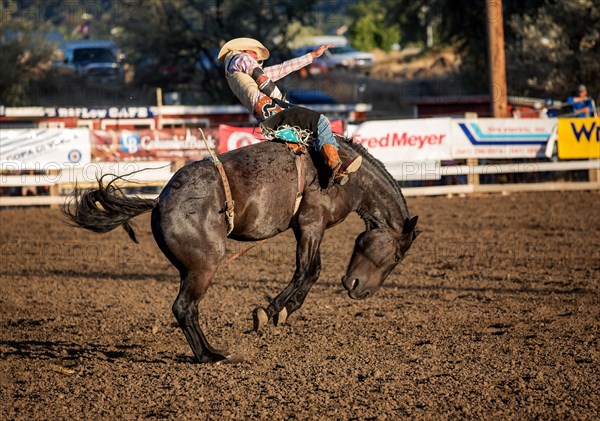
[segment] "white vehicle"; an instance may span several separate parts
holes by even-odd
[[[343,46],[335,46],[325,51],[322,57],[325,62],[332,68],[366,68],[372,66],[374,63],[374,57],[372,53],[358,51],[348,45]]]
[[[120,62],[121,58],[113,41],[97,41],[85,40],[81,41],[68,42],[64,46],[64,60],[60,67],[71,70],[84,79],[96,81],[102,83],[112,83],[120,81],[122,74]]]

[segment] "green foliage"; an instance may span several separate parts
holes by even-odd
[[[42,27],[46,30],[59,31],[65,39],[76,39],[82,37],[77,31],[77,27],[86,22],[90,25],[90,38],[101,39],[110,37],[110,30],[117,25],[119,20],[125,20],[129,16],[135,14],[128,0],[106,0],[86,1],[60,0],[3,0],[0,4],[0,11],[2,12],[3,24],[7,21],[16,24],[29,24],[38,30]]]
[[[369,51],[379,47],[385,51],[390,51],[393,45],[400,41],[400,30],[398,25],[387,23],[382,1],[371,1],[367,3],[360,2],[352,8],[352,14],[355,19],[349,29],[349,39],[353,46],[361,50]]]
[[[206,60],[198,60],[201,55],[214,59],[218,48],[229,39],[242,36],[260,39],[276,56],[298,33],[306,33],[306,27],[320,19],[314,10],[324,10],[337,16],[329,23],[332,28],[350,21],[349,38],[355,47],[365,50],[380,48],[388,51],[394,43],[425,45],[427,25],[432,25],[438,44],[455,48],[462,57],[463,93],[487,93],[487,40],[485,2],[467,3],[457,0],[363,0],[344,2],[320,2],[316,0],[99,0],[92,2],[75,2],[71,0],[1,0],[2,38],[0,52],[0,100],[5,104],[23,104],[31,102],[31,84],[40,82],[49,76],[51,48],[44,39],[44,31],[58,31],[67,39],[80,37],[76,27],[86,21],[90,23],[90,38],[114,38],[135,68],[136,80],[140,86],[161,86],[166,89],[201,92],[205,103],[236,101],[225,84],[221,72]],[[511,95],[563,98],[572,94],[579,83],[586,84],[590,93],[597,95],[600,91],[600,12],[595,0],[523,0],[519,2],[504,0],[503,7],[508,88]],[[165,67],[176,68],[180,74],[165,74]]]
[[[216,60],[216,54],[221,45],[230,39],[238,37],[251,37],[260,40],[274,53],[282,50],[290,39],[297,33],[289,28],[300,28],[311,23],[312,16],[311,11],[315,0],[294,1],[228,0],[216,2],[208,2],[201,0],[149,0],[143,1],[137,0],[135,8],[137,13],[122,25],[124,29],[119,37],[120,44],[129,52],[129,57],[136,65],[136,74],[140,75],[139,67],[144,66],[144,74],[159,74],[160,68],[166,65],[174,66],[180,70],[189,72],[195,89],[202,91],[207,101],[235,101],[220,72],[215,72],[214,66],[207,65],[208,60],[197,61],[199,56]],[[167,89],[176,87],[179,80],[175,77],[153,81]]]
[[[295,48],[300,47],[304,45],[306,39],[311,37],[323,35],[323,32],[312,26],[304,26],[298,22],[294,22],[287,26],[285,38],[290,40],[289,45],[291,49]]]
[[[93,3],[75,2],[68,0],[2,0],[0,4],[0,14],[2,18],[0,49],[0,103],[9,106],[46,105],[50,94],[55,100],[64,85],[65,78],[55,72],[52,66],[53,61],[61,58],[54,53],[59,49],[59,42],[65,39],[77,39],[82,36],[75,30],[79,25],[87,21],[91,25],[90,34],[91,38],[110,38],[110,32],[116,22],[114,11],[119,3],[108,0],[102,0]]]
[[[504,25],[508,88],[510,95],[565,97],[573,94],[579,83],[585,83],[591,93],[597,95],[600,91],[600,31],[600,11],[595,0],[525,0],[517,2],[505,0],[502,4]],[[405,43],[417,39],[424,41],[426,24],[433,24],[442,44],[455,47],[462,57],[462,75],[465,81],[465,92],[479,93],[488,91],[487,68],[487,38],[485,1],[474,5],[458,0],[380,0],[385,3],[387,23],[400,23],[402,36]],[[371,5],[370,1],[362,1],[366,5]]]
[[[576,94],[576,88],[581,83],[586,84],[591,95],[600,95],[600,24],[600,11],[591,0],[567,0],[560,2],[545,1],[540,7],[524,16],[509,15],[506,21],[508,35],[506,44],[507,60],[507,69],[510,84],[521,92],[528,93],[550,94],[558,93],[562,98]]]
[[[51,59],[55,46],[45,41],[44,33],[34,29],[30,22],[19,23],[14,21],[6,24],[3,28],[0,40],[0,103],[10,106],[28,105],[30,98],[31,84],[43,80],[48,74],[51,67]]]
[[[135,80],[141,88],[160,86],[166,89],[200,92],[199,101],[211,103],[235,100],[224,82],[223,74],[208,61],[216,58],[216,52],[225,41],[237,37],[251,37],[259,39],[275,54],[285,48],[286,44],[303,26],[307,26],[316,19],[312,11],[316,0],[222,0],[218,1],[198,0],[99,0],[92,2],[74,2],[70,0],[1,0],[0,4],[3,18],[14,24],[24,24],[34,28],[43,27],[48,30],[58,31],[67,39],[82,38],[76,28],[84,22],[89,22],[91,39],[114,39],[126,54],[128,61],[135,67]],[[9,69],[0,70],[3,86],[2,92],[12,92],[10,98],[26,98],[28,75],[13,67]],[[2,63],[15,63],[22,51],[27,50],[26,46],[2,46]],[[2,31],[7,30],[3,20]]]

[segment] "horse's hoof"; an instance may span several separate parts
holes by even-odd
[[[274,325],[277,326],[284,324],[286,320],[288,315],[286,307],[285,307],[275,316],[274,321]]]
[[[238,354],[230,354],[226,356],[225,357],[225,358],[221,360],[216,362],[215,365],[228,364],[234,364],[241,363],[245,361],[245,359],[242,355]]]
[[[225,362],[229,357],[226,352],[218,351],[214,351],[216,352],[210,352],[203,355],[198,360],[199,363],[206,364],[219,364]]]
[[[253,327],[255,332],[259,331],[261,329],[265,326],[267,325],[268,321],[269,320],[266,312],[263,308],[259,307],[258,307],[254,310],[253,315]]]

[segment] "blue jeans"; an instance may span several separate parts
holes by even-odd
[[[339,146],[332,132],[330,123],[328,119],[324,115],[320,115],[318,122],[317,129],[317,135],[315,141],[318,150],[320,151],[324,144],[328,144],[332,145],[337,149],[339,149]]]

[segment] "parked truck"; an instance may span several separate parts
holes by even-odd
[[[123,57],[119,52],[114,42],[109,40],[83,40],[66,42],[62,47],[64,56],[63,61],[57,65],[64,72],[71,72],[88,82],[93,82],[101,84],[107,84],[120,83],[123,78],[123,73],[121,63]]]

